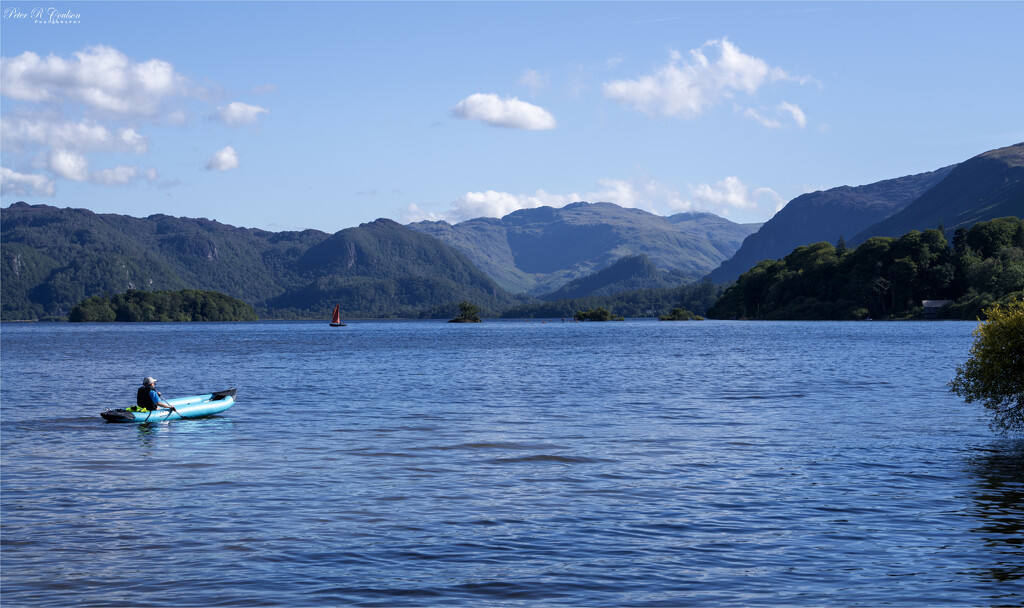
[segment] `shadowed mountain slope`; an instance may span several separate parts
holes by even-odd
[[[968,228],[979,222],[1007,216],[1024,217],[1024,142],[1016,145],[990,151],[972,158],[956,166],[945,178],[904,208],[859,233],[850,241],[850,245],[858,245],[873,236],[898,236],[913,230],[924,230],[942,225],[948,233],[958,228]]]
[[[791,201],[755,233],[746,238],[737,253],[708,275],[715,284],[732,281],[762,260],[781,258],[799,246],[822,241],[835,243],[841,236],[850,238],[909,204],[940,181],[951,171],[952,166],[936,171],[884,181],[857,187],[844,186],[802,195]]]

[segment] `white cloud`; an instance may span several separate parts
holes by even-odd
[[[133,129],[129,128],[118,130],[118,137],[122,143],[137,154],[144,154],[148,149],[148,138],[140,134]]]
[[[469,96],[458,103],[452,110],[456,117],[466,120],[478,120],[493,126],[517,129],[532,130],[549,130],[556,128],[556,121],[552,114],[543,108],[520,100],[514,97],[503,99],[493,94],[484,94],[478,93]]]
[[[418,205],[411,202],[401,214],[401,221],[405,224],[422,221],[440,221],[445,220],[444,216],[432,212],[428,212],[420,209]]]
[[[26,144],[32,146],[38,145],[68,150],[128,152],[144,155],[148,148],[148,139],[131,128],[123,128],[114,133],[105,126],[88,119],[78,122],[53,122],[46,119],[12,118],[0,118],[0,131],[4,144],[18,147]]]
[[[784,101],[775,107],[774,115],[770,116],[765,116],[752,108],[747,109],[744,113],[744,115],[755,120],[764,126],[773,129],[782,128],[788,125],[790,121],[797,126],[801,128],[805,127],[807,123],[806,115],[799,106]]]
[[[49,157],[49,170],[60,177],[74,181],[92,183],[105,186],[119,186],[131,184],[141,176],[138,166],[118,166],[111,168],[103,169],[90,173],[88,169],[88,160],[82,155],[66,150],[52,150]],[[144,176],[151,181],[157,177],[154,168],[145,172]]]
[[[455,223],[478,217],[502,217],[517,210],[547,206],[559,208],[571,203],[581,201],[614,203],[623,207],[638,208],[654,213],[659,209],[682,209],[687,204],[672,185],[647,177],[629,179],[609,178],[598,179],[596,188],[589,192],[553,193],[540,189],[531,194],[520,194],[491,190],[479,192],[468,192],[451,203],[448,210],[443,213],[426,213],[411,204],[404,214],[409,218],[437,220],[442,219]]]
[[[401,214],[405,222],[426,220],[456,223],[479,217],[502,217],[519,210],[547,206],[559,208],[571,203],[580,201],[613,203],[623,207],[641,209],[655,214],[664,215],[685,211],[706,211],[727,217],[737,212],[746,217],[771,216],[785,205],[786,201],[770,187],[748,187],[738,177],[730,176],[714,184],[688,185],[688,196],[683,196],[675,186],[645,175],[628,178],[599,178],[594,189],[585,192],[553,193],[540,189],[531,194],[521,194],[492,190],[469,192],[453,201],[445,212],[427,212],[412,203]]]
[[[88,161],[81,155],[71,151],[65,150],[52,150],[49,157],[49,169],[54,173],[60,177],[74,181],[88,181],[89,177],[88,168]]]
[[[705,210],[728,216],[732,210],[753,210],[761,208],[772,208],[777,210],[785,205],[785,200],[772,189],[765,187],[759,187],[750,192],[750,188],[735,176],[729,176],[713,185],[705,183],[697,185],[689,185],[689,191],[693,201],[688,203],[689,208]]]
[[[91,109],[107,113],[152,116],[158,113],[165,101],[171,97],[188,94],[188,81],[175,71],[173,65],[163,60],[153,59],[143,62],[133,61],[116,49],[98,44],[72,54],[71,59],[50,55],[44,58],[28,50],[13,58],[0,57],[0,87],[5,97],[17,100],[40,102],[76,101]]]
[[[444,216],[454,223],[478,217],[501,217],[520,209],[533,208],[544,206],[561,207],[572,202],[583,199],[574,194],[566,195],[551,194],[541,189],[532,195],[524,194],[515,194],[489,190],[482,192],[469,192],[453,201],[448,212]]]
[[[269,110],[261,107],[240,102],[232,102],[225,106],[217,107],[217,116],[225,123],[232,126],[236,125],[253,123],[256,122],[260,114],[269,113]]]
[[[209,170],[224,171],[234,169],[239,167],[239,160],[236,152],[231,146],[228,146],[216,152],[205,167]]]
[[[119,166],[114,168],[100,170],[93,173],[90,179],[94,183],[109,186],[127,185],[135,181],[139,176],[139,169],[135,166]]]
[[[4,167],[0,167],[0,194],[6,195],[8,194],[30,196],[34,195],[43,196],[51,196],[55,193],[54,180],[44,175],[19,173]]]
[[[158,124],[188,127],[193,103],[204,104],[210,113],[227,125],[251,124],[270,111],[263,107],[239,102],[215,106],[216,85],[199,88],[176,70],[173,64],[161,59],[137,60],[112,47],[97,44],[66,55],[39,55],[30,51],[11,57],[0,57],[0,95],[4,96],[5,110],[0,120],[0,138],[5,161],[11,166],[39,173],[31,174],[4,169],[4,192],[32,192],[54,195],[54,185],[63,179],[105,186],[124,186],[144,180],[154,183],[160,178],[156,167],[142,169],[138,163],[119,159],[101,170],[90,171],[90,165],[99,164],[95,154],[137,156],[149,153],[150,140],[142,126]],[[226,170],[239,167],[237,154],[230,146],[216,153],[207,166],[210,170]],[[172,177],[165,184],[180,183]]]
[[[671,52],[669,62],[652,73],[630,80],[616,80],[605,83],[603,87],[605,96],[652,116],[662,115],[687,119],[695,118],[725,99],[731,98],[737,93],[753,94],[766,83],[783,80],[803,82],[807,80],[791,76],[781,68],[771,66],[764,60],[744,53],[726,38],[709,41],[685,56],[676,51]]]

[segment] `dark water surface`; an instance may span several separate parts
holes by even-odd
[[[0,601],[7,606],[702,606],[1020,606],[1024,594],[1024,441],[992,435],[981,406],[965,404],[944,387],[968,353],[974,323],[778,323],[637,321],[576,324],[490,321],[473,326],[426,322],[356,322],[336,330],[323,323],[183,324],[5,324],[2,328],[0,504]],[[219,417],[140,426],[104,423],[100,410],[130,404],[143,375],[155,376],[165,397],[183,396],[236,386],[237,405]]]

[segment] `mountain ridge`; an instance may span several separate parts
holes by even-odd
[[[507,290],[527,292],[536,295],[553,291],[569,282],[605,268],[624,257],[643,254],[661,270],[671,272],[683,280],[695,280],[732,255],[744,238],[752,232],[754,226],[737,224],[709,213],[685,213],[667,217],[606,202],[591,203],[580,201],[558,208],[546,206],[515,211],[501,218],[476,218],[455,224],[428,221],[409,224],[410,228],[431,234],[464,253]]]
[[[865,228],[887,217],[908,204],[944,178],[954,166],[950,166],[935,171],[886,180],[856,187],[844,186],[803,194],[792,200],[769,220],[756,232],[747,238],[735,254],[708,275],[712,282],[719,283],[731,281],[763,259],[776,259],[787,254],[796,247],[822,241],[835,242],[841,237],[852,237]]]
[[[912,230],[921,230],[942,225],[947,233],[959,228],[968,228],[977,222],[1008,216],[1024,217],[1024,142],[1012,146],[991,150],[971,158],[955,166],[941,181],[903,208],[854,236],[850,244],[856,246],[873,236],[899,236]]]

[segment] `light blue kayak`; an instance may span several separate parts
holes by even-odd
[[[101,412],[101,416],[109,422],[156,422],[207,417],[225,411],[235,402],[236,388],[201,395],[165,400],[175,410],[161,409],[147,412],[131,411],[124,409],[108,410]]]

